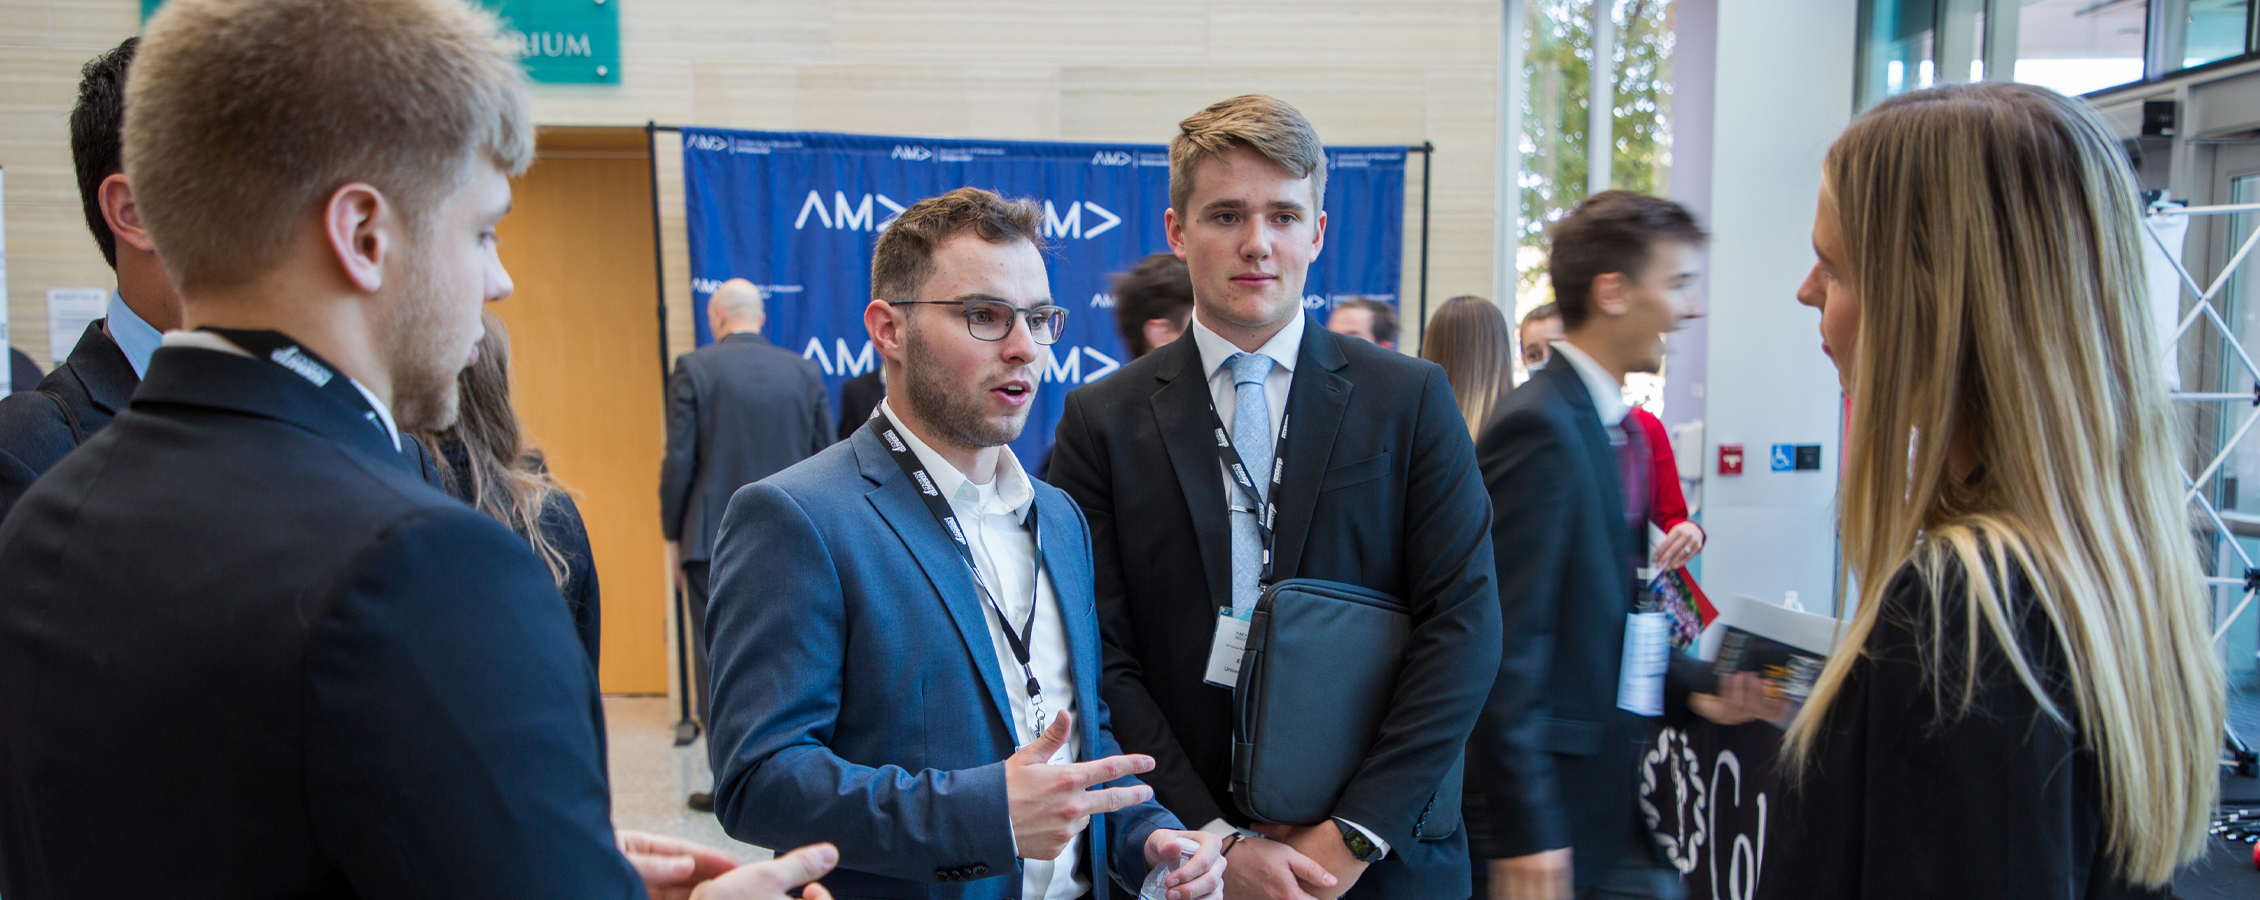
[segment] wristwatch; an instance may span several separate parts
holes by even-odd
[[[1352,855],[1361,862],[1370,863],[1377,861],[1384,855],[1384,851],[1370,840],[1362,830],[1337,817],[1332,820],[1340,831],[1345,845]]]

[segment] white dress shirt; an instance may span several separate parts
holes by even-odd
[[[1567,342],[1552,342],[1551,347],[1557,356],[1569,360],[1590,394],[1596,411],[1603,426],[1607,428],[1619,428],[1630,408],[1623,398],[1623,386],[1601,365],[1582,350]]]
[[[1308,317],[1299,310],[1292,319],[1255,352],[1271,358],[1274,363],[1265,380],[1264,389],[1269,417],[1268,432],[1276,438],[1292,387],[1294,372]],[[1206,326],[1197,310],[1191,319],[1190,332],[1198,351],[1219,421],[1229,431],[1237,410],[1237,393],[1228,361],[1242,350]],[[1228,468],[1219,459],[1218,468],[1228,505],[1239,505],[1244,499]],[[1387,855],[1389,844],[1363,825],[1343,819],[1356,828]],[[1219,820],[1204,826],[1203,830],[1230,834],[1229,826]],[[1259,485],[1269,490],[1269,480],[1259,477]]]
[[[138,316],[123,300],[118,291],[114,290],[106,311],[105,329],[124,355],[138,378],[144,378],[152,355],[162,342],[162,334]]]
[[[1045,725],[1062,709],[1075,713],[1075,732],[1049,762],[1055,765],[1078,761],[1076,736],[1086,721],[1074,704],[1075,688],[1061,610],[1048,573],[1037,579],[1034,540],[1025,523],[1034,501],[1033,486],[1009,446],[1001,448],[995,473],[989,484],[975,484],[907,427],[897,428],[960,519],[981,577],[996,591],[995,606],[1012,619],[1009,627],[985,601],[983,609],[1012,716],[1017,745],[1026,745],[1038,736],[1026,679],[1004,630],[1026,623],[1031,601],[1037,604],[1027,643],[1031,667],[1042,689]],[[1023,860],[1023,897],[1029,900],[1075,900],[1091,890],[1088,878],[1080,871],[1081,838],[1069,843],[1056,860]],[[903,422],[884,400],[880,407],[898,426]]]
[[[179,330],[165,333],[162,340],[162,347],[189,347],[227,353],[252,358],[258,358],[234,343],[212,332]],[[377,420],[390,439],[396,451],[403,450],[400,433],[388,406],[364,385],[341,372],[337,372],[338,377],[344,377],[350,385],[360,392],[374,411]]]

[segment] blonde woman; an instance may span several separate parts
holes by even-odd
[[[2143,280],[2136,189],[2111,133],[2080,103],[2037,87],[1990,83],[1917,92],[1889,100],[1855,122],[1828,153],[1813,240],[1820,259],[1797,296],[1821,312],[1821,333],[1852,405],[1839,512],[1849,580],[1864,589],[1839,646],[1786,738],[1791,783],[1759,886],[1764,897],[2101,898],[2165,896],[2176,867],[2201,852],[2216,791],[2225,684],[2209,639],[2205,592],[2179,488],[2177,434],[2140,293]]]

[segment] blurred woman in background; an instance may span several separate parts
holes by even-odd
[[[2084,104],[2039,87],[1990,82],[1894,96],[1854,122],[1827,155],[1813,238],[1819,260],[1797,297],[1821,312],[1820,331],[1852,406],[1838,512],[1846,575],[1862,596],[1786,740],[1791,785],[1758,888],[1761,897],[2090,898],[2165,897],[2176,868],[2203,851],[2217,791],[2226,688],[2210,636],[2210,606],[2181,491],[2181,442],[2146,305],[2137,190],[2117,140]]]
[[[599,586],[586,529],[572,496],[549,472],[540,451],[528,446],[510,400],[508,335],[502,322],[490,309],[483,314],[485,330],[474,363],[459,374],[460,409],[455,425],[443,432],[416,434],[430,447],[451,494],[503,523],[525,538],[551,574],[572,615],[575,628],[593,667],[599,658],[600,620]]]
[[[1463,294],[1446,301],[1429,320],[1421,337],[1420,357],[1443,367],[1472,439],[1480,431],[1496,404],[1514,386],[1512,379],[1514,350],[1504,315],[1496,305],[1481,297]]]

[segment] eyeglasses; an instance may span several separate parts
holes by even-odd
[[[1002,301],[977,300],[973,301],[889,301],[889,306],[922,305],[958,306],[962,308],[968,333],[979,340],[993,342],[1005,339],[1011,332],[1016,320],[1025,316],[1033,340],[1038,344],[1051,345],[1059,341],[1068,309],[1052,305],[1023,308]]]

